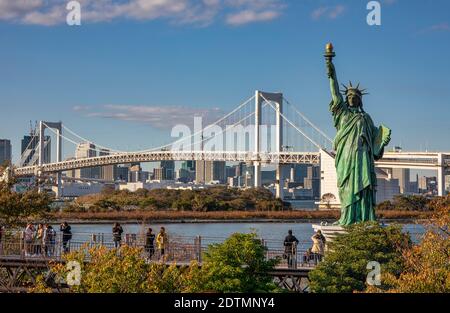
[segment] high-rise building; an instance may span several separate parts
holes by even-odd
[[[419,177],[418,178],[418,186],[419,192],[423,192],[427,191],[428,187],[427,186],[427,177],[423,176]]]
[[[400,169],[394,168],[391,173],[392,173],[392,178],[394,179],[398,179],[399,183],[400,191],[400,193],[409,193],[410,191],[410,171],[409,169],[405,169],[399,168]]]
[[[228,178],[231,177],[235,177],[236,175],[236,170],[237,172],[236,167],[238,166],[226,166],[225,171],[226,172],[225,179],[226,180],[228,181]]]
[[[2,165],[6,162],[11,163],[12,157],[12,146],[10,140],[6,139],[0,139],[0,165]]]
[[[261,171],[261,184],[264,185],[268,185],[273,184],[276,179],[276,171],[274,170],[269,170],[267,171]]]
[[[75,158],[78,159],[89,158],[97,156],[96,148],[95,144],[88,142],[83,142],[78,144],[75,153]],[[75,178],[82,178],[101,179],[100,174],[100,167],[92,167],[90,168],[84,168],[75,170]]]
[[[76,176],[76,170],[68,170],[70,171],[66,171],[65,174],[66,177],[75,178]],[[74,157],[70,157],[65,160],[68,161],[75,160],[75,158]]]
[[[209,183],[213,181],[217,181],[224,184],[226,180],[225,175],[226,161],[196,161],[196,179],[195,179],[197,183]]]
[[[25,135],[21,141],[21,159],[20,164],[23,166],[30,166],[38,162],[39,152],[39,136],[32,134],[28,135]],[[51,162],[51,136],[44,136],[44,145],[43,164]]]
[[[307,169],[307,177],[304,178],[304,188],[307,189],[312,189],[314,198],[320,198],[320,167],[318,166],[309,166]]]
[[[181,167],[178,171],[178,174],[176,178],[180,181],[185,183],[194,181],[195,180],[196,172],[196,162],[194,161],[188,160],[190,161],[184,161],[181,163]]]
[[[153,171],[153,179],[156,180],[162,181],[163,180],[167,180],[166,176],[166,172],[164,168],[154,168]]]
[[[165,173],[166,180],[174,180],[175,176],[175,162],[170,160],[165,160],[160,162],[160,167]]]
[[[117,181],[128,182],[129,170],[129,166],[119,165],[114,168],[114,180]]]
[[[196,161],[196,166],[195,164],[196,170],[195,181],[200,184],[206,182],[205,178],[206,162],[207,161],[198,160],[200,161]]]
[[[183,161],[181,165],[181,168],[187,170],[191,171],[195,171],[196,167],[196,162],[191,160],[187,161]]]
[[[418,184],[419,192],[422,193],[437,193],[437,178],[435,177],[429,177],[423,176],[418,178]]]
[[[237,177],[244,176],[245,174],[246,168],[246,164],[243,162],[242,162],[238,164],[235,169],[236,169],[235,176]]]
[[[445,190],[448,192],[450,192],[450,175],[446,175],[448,176],[445,176]]]
[[[140,182],[143,180],[142,173],[142,169],[140,165],[140,163],[137,163],[129,165],[128,178],[128,182]]]
[[[106,165],[100,167],[100,178],[103,180],[110,181],[114,181],[114,171],[116,166],[114,165]],[[110,151],[106,149],[101,149],[99,152],[99,156],[105,156],[110,155]]]

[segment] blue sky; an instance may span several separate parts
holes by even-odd
[[[346,83],[350,80],[361,83],[370,93],[364,100],[365,110],[371,114],[376,124],[382,123],[393,129],[392,144],[400,145],[406,150],[433,150],[450,151],[450,57],[450,2],[443,0],[426,1],[381,0],[382,26],[367,26],[367,1],[259,0],[120,0],[82,0],[82,26],[68,26],[65,22],[65,1],[57,0],[0,1],[0,138],[12,139],[14,160],[20,155],[20,139],[29,130],[29,120],[61,121],[81,135],[101,144],[122,150],[139,150],[170,142],[170,127],[179,122],[180,116],[192,119],[195,112],[227,112],[252,95],[255,89],[281,92],[316,124],[332,137],[335,133],[328,109],[330,96],[323,55],[324,45],[333,41],[337,55],[335,63],[340,81]],[[67,143],[64,147],[67,154],[73,153],[73,147]],[[168,118],[175,107],[174,119]]]

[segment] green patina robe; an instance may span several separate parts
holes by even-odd
[[[330,103],[330,110],[333,114],[334,124],[337,130],[337,133],[333,143],[333,148],[336,152],[335,163],[337,174],[338,186],[341,205],[341,215],[338,225],[348,225],[364,221],[373,221],[376,219],[374,209],[376,202],[376,188],[377,180],[375,172],[374,160],[377,160],[382,157],[383,151],[378,155],[374,155],[374,142],[378,131],[369,115],[359,108],[352,108],[340,97]]]

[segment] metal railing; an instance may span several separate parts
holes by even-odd
[[[112,234],[98,233],[74,233],[71,240],[65,241],[59,232],[54,240],[46,242],[36,239],[29,241],[25,240],[24,232],[10,232],[3,235],[0,244],[0,260],[15,260],[19,259],[28,261],[37,260],[50,260],[61,261],[66,252],[84,250],[89,256],[88,250],[95,247],[104,247],[108,250],[116,249],[119,244],[114,241]],[[157,248],[156,243],[151,251],[145,245],[146,238],[145,234],[128,234],[123,235],[120,245],[142,248],[142,257],[149,262],[163,261],[169,263],[188,264],[192,261],[196,261],[201,264],[203,255],[209,245],[223,242],[227,238],[217,237],[207,237],[197,236],[193,237],[183,236],[170,236],[163,255],[161,250]],[[302,242],[292,245],[291,249],[284,247],[283,241],[259,239],[266,248],[266,260],[279,258],[278,268],[285,268],[314,267],[321,259],[320,255],[310,253],[306,247],[311,243]]]

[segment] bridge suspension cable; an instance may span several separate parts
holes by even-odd
[[[79,142],[77,142],[67,137],[62,134],[59,134],[60,137],[65,140],[77,146],[79,145]],[[58,136],[58,134],[54,129],[50,127],[45,123],[43,123],[48,129],[56,135]],[[89,147],[88,150],[91,151],[95,151],[95,152],[99,151],[98,149],[94,149]],[[92,143],[91,141],[90,143]]]
[[[313,140],[306,134],[293,123],[281,112],[279,112],[280,116],[295,129],[302,135],[307,139],[315,146],[320,150],[321,149],[323,149],[323,147],[322,147]],[[263,94],[260,94],[264,101],[268,103],[275,111],[276,112],[278,111],[276,107],[270,101],[265,98]]]
[[[167,149],[175,144],[180,143],[198,135],[202,134],[205,130],[211,128],[211,127],[220,123],[228,118],[245,106],[254,99],[254,95],[246,100],[233,110],[213,123],[192,134],[187,137],[181,138],[173,142],[157,147],[147,149],[138,151],[128,151],[131,153],[142,153],[163,150]],[[123,151],[109,148],[105,146],[99,145],[93,141],[87,139],[79,135],[67,127],[63,125],[64,129],[74,136],[86,142],[89,142],[98,147],[102,149],[106,149],[114,153],[112,154],[118,154],[127,153],[127,151]],[[61,136],[62,138],[78,146],[78,143],[62,135]],[[100,151],[97,149],[87,148],[91,151]],[[205,139],[201,141],[205,141]],[[198,144],[198,142],[194,144]],[[55,132],[51,129],[55,133]]]
[[[240,105],[230,112],[213,123],[212,123],[198,131],[185,138],[181,138],[175,141],[165,145],[154,148],[144,150],[140,151],[135,151],[132,153],[142,153],[156,151],[160,150],[165,149],[176,144],[187,140],[198,135],[200,135],[206,130],[214,126],[215,125],[217,125],[226,119],[231,116],[245,106],[256,97],[254,95],[242,103]]]
[[[125,153],[125,151],[115,150],[117,149],[112,149],[108,147],[100,145],[89,140],[79,135],[64,125],[62,125],[63,129],[70,133],[71,134],[82,140],[86,142],[91,142],[96,145],[95,146],[100,148],[101,149],[109,150],[110,152]]]
[[[31,144],[35,141],[35,139],[37,136],[36,131],[33,131],[31,138],[27,146],[24,150],[25,151],[21,154],[21,158],[20,165],[23,166],[24,166],[26,161],[31,153],[31,151],[33,150],[29,149]]]
[[[286,101],[287,104],[290,105],[293,110],[304,120],[312,127],[318,132],[328,141],[331,143],[334,141],[329,137],[319,128],[314,124],[302,113],[298,110],[296,109],[295,105],[291,104],[283,95],[283,100]]]
[[[221,131],[216,134],[213,135],[217,136],[220,135],[232,128],[240,124],[249,118],[255,115],[255,113],[256,112],[252,111],[244,117],[239,119],[238,121],[231,125],[227,125],[225,129],[221,128]],[[212,138],[203,138],[203,139],[197,142],[195,142],[187,146],[194,146],[203,142],[210,140]],[[268,104],[264,104],[263,109],[266,105]],[[208,126],[211,126],[215,124],[212,124]],[[207,129],[206,127],[205,129]]]
[[[177,143],[183,142],[188,140],[202,133],[206,130],[224,121],[231,116],[240,110],[253,100],[255,96],[254,95],[246,100],[233,110],[213,123],[190,135],[190,136],[181,138],[173,142],[161,146],[143,150],[139,151],[131,151],[131,153],[143,153],[161,150],[165,150]],[[105,149],[109,150],[113,154],[124,154],[128,152],[110,148],[96,143],[88,139],[77,134],[77,133],[66,126],[63,125],[64,130],[82,141],[92,143],[96,148],[87,147],[87,150],[97,152],[102,151],[99,149]],[[58,134],[62,137],[61,138],[68,142],[76,146],[80,143],[62,134]],[[231,126],[227,126],[226,130],[230,127],[235,126],[248,118],[255,113],[253,112]],[[193,146],[202,142],[209,140],[209,138],[205,138],[198,142],[192,143],[188,146]],[[56,131],[44,123],[47,128],[56,135],[58,135]],[[224,132],[222,130],[219,134]]]

